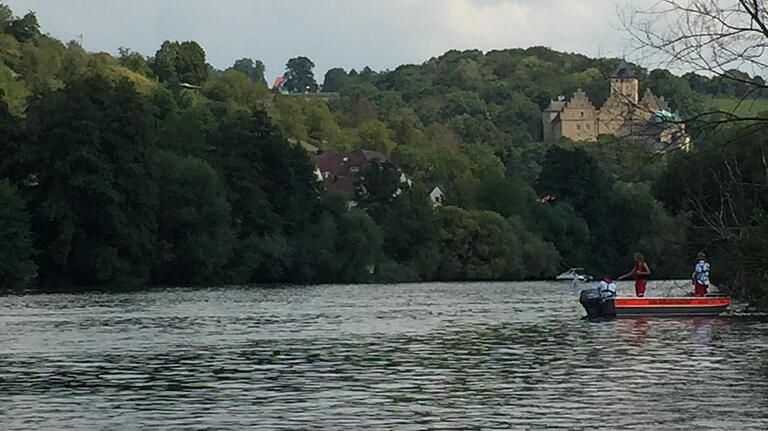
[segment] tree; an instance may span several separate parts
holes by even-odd
[[[536,207],[536,222],[537,230],[545,241],[553,243],[561,256],[566,267],[573,267],[586,266],[591,263],[589,257],[591,251],[589,246],[590,234],[588,223],[568,204],[561,201]]]
[[[324,78],[323,89],[324,92],[339,92],[346,84],[348,77],[344,69],[342,68],[332,68],[327,71]]]
[[[356,185],[356,198],[361,204],[372,216],[376,222],[380,222],[384,217],[385,213],[392,202],[398,199],[404,185],[400,180],[402,173],[397,166],[388,161],[379,162],[381,161],[374,160],[367,166],[360,171],[358,183]]]
[[[204,94],[210,99],[231,104],[240,108],[244,108],[249,110],[260,109],[261,102],[269,98],[269,93],[265,86],[256,84],[240,72],[234,69],[227,69],[219,79],[211,83],[204,88]]]
[[[702,73],[713,76],[711,83],[720,84],[720,88],[710,89],[713,94],[728,93],[744,99],[764,92],[768,87],[762,79],[752,79],[742,70],[751,69],[764,76],[767,69],[762,55],[768,39],[768,10],[763,2],[743,0],[703,0],[692,2],[677,0],[662,0],[645,9],[631,10],[623,17],[624,26],[638,49],[647,54],[646,61],[654,61],[696,73]],[[692,123],[709,127],[724,124],[721,114],[725,114],[728,121],[766,121],[758,117],[739,119],[736,113],[717,108],[695,116]]]
[[[284,76],[286,79],[285,87],[289,92],[296,93],[315,92],[317,89],[317,84],[315,80],[313,71],[315,64],[308,58],[303,56],[290,59],[286,65],[287,70]]]
[[[300,103],[292,97],[278,94],[274,97],[272,105],[275,113],[275,119],[285,136],[298,140],[304,140],[308,138],[307,124]]]
[[[30,191],[34,230],[37,235],[41,283],[48,285],[100,286],[137,286],[146,283],[156,255],[156,189],[150,156],[154,148],[148,136],[148,110],[144,100],[128,80],[113,83],[104,77],[92,76],[69,83],[65,88],[36,101],[29,110],[30,135],[20,157],[25,165],[39,169],[39,185]]]
[[[330,148],[337,148],[346,146],[345,138],[333,114],[326,103],[318,99],[315,99],[304,102],[303,107],[303,113],[306,120],[306,125],[309,139],[323,145],[323,149],[329,149],[325,146],[326,142]]]
[[[543,168],[538,180],[537,189],[539,196],[548,196],[569,203],[579,212],[589,216],[599,212],[604,199],[608,196],[610,181],[601,168],[597,166],[592,157],[584,150],[580,148],[568,149],[557,146],[548,149],[542,164]]]
[[[17,189],[5,180],[0,180],[0,289],[16,288],[25,286],[36,273],[36,267],[32,260],[35,253],[30,225],[30,218],[24,207],[23,201],[19,195]]]
[[[149,63],[145,57],[141,54],[124,47],[119,47],[119,56],[118,60],[121,65],[129,69],[147,76],[151,76],[152,72]]]
[[[342,266],[339,276],[341,281],[358,282],[368,280],[374,271],[382,243],[381,233],[379,228],[367,213],[358,209],[353,209],[342,216],[339,224],[340,230],[337,245],[337,253]]]
[[[13,12],[8,6],[4,4],[0,4],[0,33],[5,33],[9,29],[13,19]]]
[[[236,61],[233,66],[233,69],[241,73],[247,77],[253,82],[266,85],[265,75],[265,67],[262,61],[258,60],[253,60],[249,58],[243,58]]]
[[[158,178],[160,202],[158,210],[158,233],[162,254],[153,271],[153,282],[158,283],[189,283],[194,284],[221,281],[222,269],[230,257],[234,243],[234,235],[231,228],[230,207],[224,187],[218,175],[208,163],[202,160],[190,157],[180,157],[172,153],[164,152],[158,158]]]
[[[0,103],[6,104],[9,112],[14,115],[19,117],[23,115],[26,109],[27,103],[27,98],[29,91],[21,81],[16,78],[15,73],[0,60]]]
[[[13,36],[20,42],[34,42],[41,37],[42,33],[41,33],[39,24],[35,13],[29,12],[22,17],[12,20],[9,27],[9,33]]]
[[[465,210],[457,207],[448,206],[438,209],[440,231],[439,236],[439,244],[441,260],[437,275],[438,279],[445,280],[467,279],[472,280],[486,280],[499,279],[509,273],[519,272],[522,265],[521,256],[515,251],[520,249],[520,243],[511,232],[508,223],[497,213]]]
[[[397,143],[392,140],[390,131],[383,122],[376,120],[370,120],[363,123],[358,130],[359,138],[360,138],[359,147],[365,149],[369,149],[383,152],[387,154],[391,152],[397,147]]]
[[[376,221],[381,227],[384,241],[382,247],[384,254],[398,263],[410,269],[423,280],[430,280],[434,275],[439,264],[439,259],[437,239],[439,231],[436,214],[427,198],[427,191],[422,187],[415,185],[411,187],[402,186],[400,194],[389,205],[380,209],[379,214],[381,219]]]
[[[242,282],[279,280],[284,269],[290,267],[291,246],[288,240],[294,232],[307,225],[317,214],[318,186],[313,175],[314,168],[305,150],[298,146],[287,143],[264,111],[235,111],[221,118],[217,128],[211,134],[210,141],[214,147],[209,160],[222,177],[232,206],[232,212],[236,233],[236,245],[232,260],[228,265],[228,271]]]
[[[205,52],[196,42],[188,41],[180,43],[176,42],[165,41],[156,53],[151,65],[152,70],[161,82],[168,84],[176,84],[183,83],[200,86],[207,80],[208,74],[208,69]]]
[[[656,94],[664,96],[673,110],[679,111],[683,118],[690,118],[702,111],[702,103],[701,96],[694,92],[686,79],[672,75],[672,73],[666,70],[655,69],[649,75],[648,88]]]

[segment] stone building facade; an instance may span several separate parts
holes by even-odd
[[[595,141],[599,135],[610,135],[635,138],[647,141],[649,145],[657,149],[665,149],[672,145],[687,145],[688,141],[683,125],[678,123],[675,115],[669,112],[669,106],[663,97],[657,97],[648,88],[640,98],[639,82],[630,66],[622,62],[609,78],[610,95],[600,109],[596,109],[586,93],[579,88],[568,101],[562,95],[556,100],[552,100],[542,114],[544,140],[555,140],[563,137],[578,141]]]

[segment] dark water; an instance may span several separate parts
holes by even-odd
[[[768,429],[768,322],[740,317],[711,319],[623,320],[595,324],[581,319],[582,311],[563,283],[500,283],[496,284],[434,284],[382,286],[327,286],[310,288],[169,290],[127,294],[44,295],[0,297],[0,429],[31,429],[330,429],[623,429]]]

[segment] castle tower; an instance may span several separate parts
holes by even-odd
[[[618,99],[630,104],[637,105],[639,101],[639,81],[634,75],[634,70],[630,65],[622,61],[610,76],[610,97]]]
[[[545,141],[560,138],[561,134],[560,119],[560,115],[567,103],[565,100],[564,96],[558,96],[557,100],[551,100],[549,105],[543,112],[542,118],[543,132],[543,137]]]

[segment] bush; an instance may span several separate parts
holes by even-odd
[[[24,287],[36,274],[36,267],[31,257],[35,254],[30,224],[30,218],[24,207],[24,204],[15,187],[5,180],[0,180],[0,289]]]

